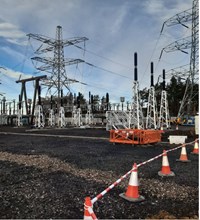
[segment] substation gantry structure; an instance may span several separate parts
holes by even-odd
[[[198,94],[199,91],[194,91],[194,86],[199,80],[199,0],[193,0],[192,7],[192,9],[187,10],[177,14],[170,18],[164,22],[162,27],[161,32],[162,33],[165,26],[169,27],[172,26],[177,25],[181,25],[185,27],[185,28],[189,28],[188,23],[192,24],[191,25],[191,36],[178,40],[170,44],[164,48],[162,49],[160,57],[161,58],[163,51],[168,53],[169,52],[180,51],[184,53],[188,53],[188,52],[184,50],[191,49],[190,58],[189,70],[188,71],[183,73],[183,75],[181,71],[177,74],[174,73],[174,68],[173,71],[173,75],[177,75],[182,78],[186,79],[186,86],[184,94],[178,113],[177,117],[183,116],[186,112],[187,116],[191,114],[191,107],[194,99]]]
[[[154,81],[153,74],[154,72],[153,63],[152,61],[150,66],[151,74],[151,83],[149,91],[148,101],[147,108],[146,125],[146,129],[157,129],[157,120],[158,122],[157,108],[155,92]]]
[[[31,117],[31,124],[33,124],[34,117],[36,105],[37,103],[36,104],[37,96],[39,100],[40,98],[39,99],[40,93],[40,80],[44,79],[48,76],[45,75],[43,75],[41,76],[28,78],[26,79],[17,80],[16,83],[21,83],[21,92],[19,96],[19,101],[17,115],[17,125],[20,126],[22,125],[21,121],[22,117],[22,107],[23,99],[24,97],[25,107],[26,115],[30,115]],[[35,85],[34,92],[33,102],[31,103],[30,104],[28,98],[27,100],[26,84],[27,82],[31,82],[29,81],[35,81]],[[32,107],[31,109],[31,105],[32,103]]]

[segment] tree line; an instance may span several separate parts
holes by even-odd
[[[71,106],[70,111],[72,110],[73,106],[80,108],[84,111],[88,111],[87,110],[90,105],[90,108],[93,113],[104,112],[111,109],[112,104],[109,100],[109,93],[106,93],[105,96],[100,97],[98,94],[92,94],[89,91],[88,98],[84,97],[83,93],[73,94],[71,92],[61,98],[65,106]],[[167,94],[169,110],[170,116],[177,117],[178,113],[185,91],[186,87],[186,83],[179,78],[173,76],[170,81],[165,87]],[[193,92],[194,93],[190,108],[191,110],[190,115],[194,115],[198,112],[199,100],[199,85],[194,83]],[[145,105],[148,102],[149,90],[145,88],[139,91],[141,99],[141,104],[143,107],[144,115],[146,115],[146,110]],[[161,93],[163,89],[163,82],[154,84],[157,104],[157,108],[160,109],[161,97]],[[53,103],[55,106],[59,101],[55,96]],[[184,112],[187,113],[187,105],[184,110]],[[129,109],[129,105],[127,103],[127,109]],[[130,100],[129,104],[133,101]]]
[[[175,77],[173,75],[170,81],[165,87],[165,89],[167,93],[168,103],[170,115],[175,117],[179,114],[178,113],[185,91],[186,87],[186,83],[182,81],[180,77]],[[190,115],[196,115],[196,113],[200,110],[198,109],[199,103],[199,84],[194,84],[193,90],[193,94],[190,109]],[[162,82],[160,83],[156,83],[155,88],[157,105],[158,109],[160,108],[161,96],[161,92],[163,88],[163,86]],[[145,88],[144,89],[140,91],[141,99],[142,102],[148,102],[148,90],[149,89]],[[183,110],[187,115],[187,104]]]

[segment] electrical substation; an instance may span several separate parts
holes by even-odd
[[[63,94],[67,95],[70,91],[70,84],[77,83],[86,84],[75,79],[70,79],[67,75],[66,70],[66,66],[73,65],[77,65],[84,62],[88,65],[95,66],[81,59],[64,58],[64,47],[72,45],[80,49],[84,49],[78,45],[83,42],[85,44],[89,39],[86,37],[77,37],[66,40],[63,39],[61,26],[57,26],[55,39],[37,34],[27,34],[28,39],[37,41],[42,43],[35,52],[36,56],[31,58],[37,70],[45,73],[43,75],[26,79],[20,79],[15,82],[21,84],[21,92],[19,95],[19,100],[7,101],[6,96],[1,99],[1,108],[0,123],[3,125],[13,125],[20,126],[27,124],[40,128],[49,127],[66,127],[71,125],[80,127],[84,125],[88,126],[96,124],[104,124],[107,130],[120,128],[127,129],[161,129],[170,129],[170,113],[165,86],[165,71],[163,68],[163,74],[160,75],[163,80],[163,86],[159,108],[157,104],[156,97],[157,92],[154,87],[153,62],[151,62],[150,74],[150,85],[146,112],[144,112],[140,97],[139,80],[140,75],[137,71],[137,53],[134,54],[134,78],[132,90],[132,98],[126,108],[119,109],[121,103],[109,103],[109,93],[106,94],[106,100],[97,107],[96,116],[94,110],[94,103],[89,93],[89,99],[82,106],[80,94],[72,96],[70,101],[64,98]],[[188,119],[195,116],[194,107],[194,99],[199,95],[194,85],[198,80],[198,39],[198,1],[193,1],[192,11],[188,10],[175,15],[164,22],[161,31],[161,35],[164,29],[180,24],[186,28],[189,21],[192,27],[191,36],[172,43],[161,50],[160,60],[164,52],[169,53],[177,50],[186,53],[184,50],[191,48],[189,69],[187,72],[180,67],[176,69],[168,70],[166,74],[173,76],[185,78],[185,90],[184,95],[180,104],[178,114],[174,116],[178,122],[184,118]],[[34,82],[34,97],[28,99],[26,86],[30,81]],[[45,98],[41,96],[41,92],[46,87],[47,94]],[[50,51],[53,57],[46,56]]]
[[[130,52],[132,78],[118,73],[106,67],[87,61],[86,52],[96,55],[96,53],[86,49],[86,45],[90,40],[88,36],[64,39],[64,26],[59,25],[55,27],[55,37],[30,33],[25,36],[34,55],[29,58],[36,72],[30,77],[24,78],[20,76],[14,83],[21,88],[18,92],[17,99],[10,99],[1,89],[1,84],[5,83],[0,78],[0,169],[1,175],[0,188],[2,203],[0,210],[0,218],[55,219],[82,219],[90,220],[99,218],[106,219],[198,219],[199,197],[198,191],[199,181],[198,171],[199,167],[199,56],[199,0],[193,0],[191,4],[192,8],[174,15],[163,22],[159,33],[154,52],[164,32],[172,31],[176,25],[191,32],[189,36],[182,38],[163,46],[159,51],[158,63],[151,58],[146,68],[148,87],[140,88],[144,75],[140,69],[143,57],[142,52],[138,50]],[[131,88],[126,87],[130,97],[129,101],[126,94],[115,93],[119,88],[114,79],[111,83],[115,84],[115,90],[111,93],[107,85],[103,89],[103,96],[96,94],[95,87],[89,88],[86,96],[81,90],[82,86],[88,88],[90,83],[87,78],[69,77],[68,68],[75,67],[78,72],[79,65],[95,68],[121,78],[118,83],[122,83],[124,77],[131,81]],[[160,74],[157,70],[158,64],[164,58],[175,52],[187,54],[189,58],[189,64],[170,69],[162,68]],[[65,53],[66,48],[75,48],[84,54],[82,58],[69,58]],[[0,64],[0,73],[6,75],[7,67]],[[80,85],[79,89],[73,90],[74,85]],[[111,62],[117,64],[111,59],[106,59]],[[130,180],[125,180],[130,174]],[[117,95],[117,99],[112,96]]]

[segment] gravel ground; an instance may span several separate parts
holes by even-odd
[[[168,150],[176,146],[166,143],[159,143],[154,145],[136,146],[121,144],[114,145],[108,142],[109,133],[103,129],[46,129],[40,130],[25,128],[18,128],[0,127],[0,134],[0,219],[7,219],[83,219],[83,211],[84,199],[87,195],[93,198],[131,169],[134,162],[140,163],[160,154],[164,149]],[[168,157],[171,169],[176,174],[175,177],[160,177],[157,173],[161,170],[162,162],[162,157],[139,168],[138,173],[140,185],[139,188],[140,192],[146,199],[143,203],[131,203],[122,199],[119,194],[126,191],[128,185],[129,177],[124,180],[101,199],[94,204],[94,211],[98,218],[103,219],[179,219],[185,218],[198,219],[199,200],[198,196],[199,176],[199,162],[198,155],[189,154],[193,151],[193,145],[189,145],[187,149],[188,156],[192,163],[181,163],[176,161],[180,156],[180,149],[168,153]],[[194,137],[190,128],[189,130],[180,132],[189,134],[189,139],[186,141],[193,141]],[[169,134],[178,133],[171,130],[164,134],[162,140],[166,142]]]

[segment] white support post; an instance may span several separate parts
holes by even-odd
[[[35,108],[35,127],[40,128],[42,127],[43,128],[45,124],[45,120],[42,107],[41,105],[37,105]]]
[[[78,110],[75,106],[72,113],[72,125],[79,127],[82,125],[82,117],[81,108],[78,108]]]
[[[22,120],[21,108],[20,110],[18,107],[17,114],[17,121],[16,122],[18,127],[19,127],[23,125]]]
[[[65,114],[64,107],[61,106],[59,109],[59,115],[58,122],[59,120],[58,124],[60,128],[62,128],[66,126],[65,118]]]
[[[79,126],[79,128],[82,124],[82,117],[81,108],[78,108],[77,115],[77,119],[78,121],[77,126]]]
[[[154,86],[151,86],[149,90],[149,94],[148,101],[147,110],[146,125],[146,129],[150,129],[154,128],[152,129],[157,129],[157,108],[155,94],[155,90]]]
[[[161,97],[161,102],[160,111],[159,120],[158,127],[161,128],[166,127],[167,129],[170,128],[170,120],[169,111],[167,97],[167,92],[164,90],[162,90]]]
[[[89,109],[86,114],[85,117],[85,124],[88,125],[93,124],[93,114],[92,114],[90,109]]]
[[[132,118],[134,122],[133,127],[131,128],[144,129],[144,125],[143,116],[142,108],[140,104],[139,87],[139,83],[138,81],[134,81],[133,84],[133,90],[132,107]]]
[[[48,124],[50,127],[54,127],[55,125],[55,117],[53,109],[50,109],[49,114]]]

